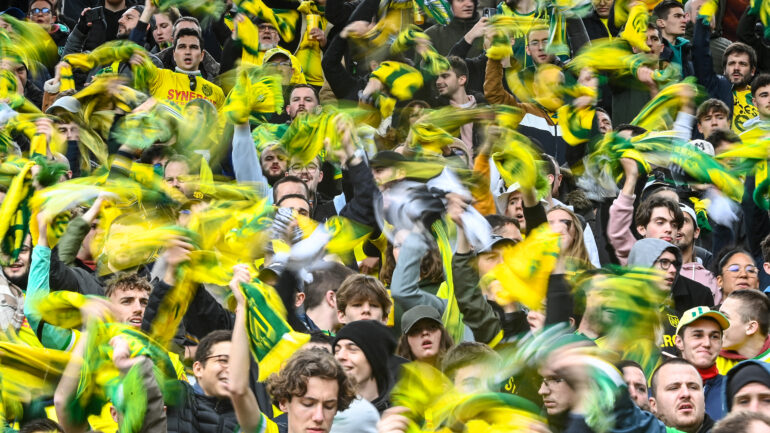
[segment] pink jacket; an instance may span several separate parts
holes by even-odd
[[[609,211],[609,218],[607,230],[607,235],[610,243],[613,247],[621,265],[626,266],[629,253],[634,244],[637,240],[634,236],[630,228],[633,218],[635,195],[628,196],[620,192],[618,196],[613,202]]]
[[[721,290],[718,286],[714,275],[700,263],[696,262],[682,264],[680,275],[697,282],[709,288],[714,298],[714,305],[718,305],[721,304],[722,298],[722,294]]]

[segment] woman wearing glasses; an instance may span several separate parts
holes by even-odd
[[[715,269],[716,281],[722,292],[722,299],[724,299],[734,291],[740,289],[759,289],[758,268],[750,253],[741,248],[734,248],[722,253],[720,258],[717,262],[717,268]]]

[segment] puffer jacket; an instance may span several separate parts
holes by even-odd
[[[182,396],[179,405],[175,406],[168,405],[167,416],[168,433],[230,433],[238,430],[238,424],[231,400],[207,396],[201,393],[196,392],[190,384],[179,381],[183,386]]]

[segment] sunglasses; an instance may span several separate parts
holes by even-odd
[[[190,90],[193,91],[195,91],[197,86],[197,83],[196,76],[191,74],[187,76],[189,77],[189,80]]]
[[[31,14],[47,14],[51,12],[51,9],[49,8],[33,8],[31,9],[30,10]]]

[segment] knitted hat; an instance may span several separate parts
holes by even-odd
[[[334,341],[334,346],[341,340],[349,340],[356,344],[363,352],[371,367],[372,373],[375,378],[380,394],[390,389],[391,379],[389,371],[388,360],[394,353],[396,348],[397,342],[388,328],[380,322],[372,320],[360,320],[346,324],[336,335]]]
[[[728,411],[732,410],[732,401],[736,393],[745,386],[751,383],[759,383],[770,388],[770,371],[765,367],[763,362],[752,360],[748,360],[738,364],[729,371],[727,375],[725,388],[726,396],[726,402]]]

